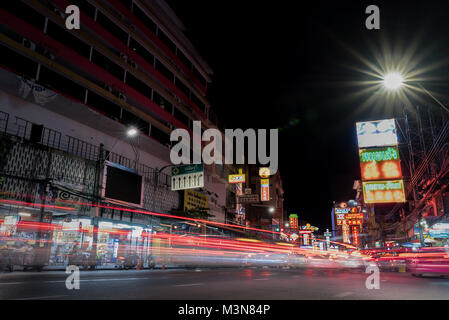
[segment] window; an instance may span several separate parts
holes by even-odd
[[[206,112],[206,105],[195,95],[197,94],[192,93],[191,98],[191,99],[193,102],[194,103],[204,112]]]
[[[134,15],[151,31],[155,34],[156,32],[157,26],[141,9],[136,5],[134,5],[133,10]]]
[[[103,55],[94,49],[92,52],[92,62],[99,66],[114,76],[121,80],[123,80],[124,74],[124,70],[119,66]]]
[[[148,50],[135,40],[132,37],[130,43],[130,48],[139,55],[147,62],[152,65],[154,65],[154,57]]]
[[[97,20],[95,20],[109,32],[116,37],[122,42],[127,45],[128,35],[127,33],[112,21],[99,11],[98,10],[97,16]]]
[[[189,117],[182,112],[177,108],[175,106],[174,111],[174,116],[188,127],[189,127],[189,123],[190,121]]]
[[[80,10],[91,18],[94,19],[95,15],[95,7],[91,5],[88,1],[84,0],[71,0],[70,3],[74,5],[77,5],[80,9]]]
[[[45,17],[21,1],[2,1],[2,8],[3,8],[10,13],[32,25],[39,30],[43,31],[45,23]]]
[[[84,103],[85,89],[81,86],[72,81],[65,77],[51,70],[44,66],[41,66],[39,77],[39,83],[43,84],[43,85],[61,92],[66,94]]]
[[[65,46],[75,51],[79,54],[86,58],[89,58],[90,52],[90,46],[86,44],[82,41],[58,25],[49,20],[47,27],[47,35],[58,41]]]
[[[142,132],[148,135],[149,133],[149,123],[145,121],[124,109],[122,111],[122,115],[121,122],[127,126],[132,126],[138,129]]]
[[[158,37],[172,52],[176,52],[176,46],[166,34],[160,29],[158,31]]]
[[[170,102],[158,93],[159,92],[154,91],[153,96],[153,102],[154,102],[160,106],[161,106],[161,108],[172,114],[172,110],[173,106]]]
[[[151,137],[155,138],[157,140],[164,145],[169,144],[170,144],[170,136],[155,126],[151,126]]]
[[[126,80],[126,84],[127,84],[141,93],[150,99],[151,99],[151,93],[152,89],[143,82],[142,81],[138,79],[130,73],[127,73]]]
[[[196,78],[205,86],[207,85],[207,81],[197,69],[195,66],[193,69],[193,73]]]
[[[113,103],[97,94],[92,91],[88,92],[87,104],[92,107],[99,111],[103,112],[107,116],[116,120],[120,119],[120,110],[121,108]]]
[[[157,71],[158,71],[168,79],[172,82],[174,81],[174,74],[162,63],[158,60],[156,58],[156,63],[155,67]]]
[[[35,78],[36,76],[38,64],[31,60],[2,45],[0,45],[1,50],[2,54],[2,60],[8,62],[8,66],[15,71],[27,76],[31,78]]]
[[[192,65],[191,61],[187,58],[182,51],[178,49],[177,51],[177,55],[178,57],[185,66],[191,71]]]
[[[175,84],[188,98],[190,95],[190,91],[188,87],[178,78],[176,78],[176,82]]]

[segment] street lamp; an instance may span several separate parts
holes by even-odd
[[[387,89],[392,90],[396,90],[402,87],[404,80],[403,76],[400,73],[396,72],[391,72],[387,74],[386,74],[383,79],[383,84]]]
[[[404,77],[398,72],[388,72],[383,78],[383,84],[385,88],[391,91],[395,91],[403,87],[404,83]],[[442,107],[445,111],[449,113],[449,109],[433,95],[425,88],[423,87],[421,83],[417,82],[417,84],[421,89],[424,92]]]
[[[275,210],[275,208],[273,207],[271,207],[268,209],[270,213],[273,213]]]
[[[126,133],[128,137],[134,137],[138,134],[138,130],[136,128],[132,127],[128,128],[128,129]]]

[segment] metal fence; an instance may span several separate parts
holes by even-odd
[[[45,127],[37,125],[25,119],[18,117],[12,120],[8,113],[0,111],[0,132],[6,133],[2,143],[2,158],[0,169],[3,175],[8,177],[0,188],[3,193],[14,193],[39,196],[36,181],[51,179],[83,187],[89,197],[96,197],[94,187],[98,160],[107,160],[131,168],[135,168],[144,179],[144,186],[143,205],[145,209],[166,212],[179,205],[179,194],[170,190],[171,179],[169,175],[161,173],[157,182],[156,204],[153,200],[156,169],[142,163],[138,163],[122,155],[105,150],[100,147],[68,135],[64,135],[58,131]],[[37,131],[38,135],[32,134]]]

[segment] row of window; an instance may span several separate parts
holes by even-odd
[[[142,57],[160,73],[172,82],[204,112],[206,112],[206,105],[197,97],[195,93],[191,92],[187,85],[183,83],[183,81],[178,78],[160,61],[143,46],[137,41],[134,38],[130,37],[130,42],[129,46],[133,51],[137,53]],[[97,11],[96,22],[117,37],[122,42],[126,45],[128,45],[128,34],[107,17],[99,11]],[[137,5],[133,6],[133,10],[137,17],[144,22],[146,26],[149,26],[150,30],[156,33],[156,25],[152,21]],[[82,10],[88,6],[92,7],[87,11],[93,13],[92,19],[95,19],[95,8],[91,5],[82,0],[78,0],[77,2],[84,4],[79,8]],[[164,40],[169,41],[174,45],[168,37],[164,34],[162,30],[158,29],[157,34],[159,36],[164,35],[160,38],[165,44]],[[197,77],[201,74],[194,67],[194,73]],[[129,9],[130,1],[125,1],[125,4]],[[189,63],[191,62],[182,54]],[[182,53],[178,49],[177,52]],[[173,51],[176,51],[176,47]]]
[[[206,112],[206,105],[178,78],[161,62],[143,46],[138,42],[134,38],[130,37],[130,48],[141,56],[159,72],[172,82],[204,112]],[[90,46],[64,29],[50,20],[47,21],[46,34],[71,48],[76,48],[76,52],[88,59],[90,56]],[[107,17],[98,10],[95,18],[95,8],[91,4],[84,0],[76,0],[71,2],[79,6],[82,11],[94,19],[107,30],[113,34],[126,45],[128,41],[128,34],[115,24]],[[7,10],[16,16],[21,18],[41,30],[45,29],[45,17],[21,1],[12,2],[8,1],[2,4]],[[92,61],[119,79],[123,80],[124,70],[119,66],[97,52],[93,49]],[[140,19],[146,18],[150,20],[145,22],[153,21],[147,17],[136,5],[135,7]],[[145,87],[139,84],[137,90],[149,97],[151,90],[139,90]],[[130,82],[137,83],[132,78]]]
[[[157,28],[157,25],[140,9],[138,5],[132,5],[132,0],[120,0],[142,23],[150,30],[174,53],[175,53],[180,60],[188,69],[193,71],[194,75],[198,78],[203,85],[206,85],[207,81],[198,70],[181,50],[177,49],[176,44],[159,28]]]
[[[111,118],[121,122],[127,126],[133,126],[137,128],[142,132],[152,137],[164,145],[170,144],[169,135],[130,112],[113,103],[92,91],[86,89],[82,86],[42,65],[39,69],[38,83],[53,90],[63,93],[83,103],[84,103],[87,93],[87,104]],[[3,57],[7,61],[10,68],[24,76],[32,79],[37,78],[38,64],[30,59],[19,54],[5,46],[0,45],[0,47]]]
[[[121,81],[124,81],[125,70],[93,48],[90,56],[90,46],[71,34],[67,32],[61,27],[50,20],[47,21],[46,34],[71,48],[77,48],[77,52],[89,60],[89,55],[91,60],[91,61],[117,78]],[[190,118],[175,107],[165,98],[143,82],[131,74],[127,73],[125,83],[135,89],[170,113],[187,126],[190,125]],[[19,8],[26,16],[26,18],[33,17],[32,21],[40,25],[39,17],[43,18],[42,29],[44,24],[45,18],[35,11],[21,2],[18,2],[18,6],[13,8]],[[149,54],[143,47],[136,47],[144,53]],[[132,39],[135,44],[138,42]],[[20,12],[16,12],[15,13],[20,14]]]
[[[128,9],[152,32],[174,53],[177,55],[181,62],[185,64],[189,70],[191,70],[196,78],[199,79],[202,84],[206,86],[207,81],[192,63],[184,54],[181,50],[179,50],[175,44],[161,29],[157,27],[156,23],[141,10],[138,5],[132,5],[132,0],[120,0],[124,5]],[[97,11],[96,21],[120,39],[123,43],[127,45],[127,33],[99,11]],[[76,0],[71,3],[78,5],[81,11],[85,12],[88,15],[95,20],[95,7],[86,1],[84,0]],[[162,73],[173,82],[173,75],[169,70],[168,72]]]

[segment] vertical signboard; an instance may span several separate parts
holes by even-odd
[[[270,200],[269,185],[269,179],[262,179],[260,180],[261,186],[261,201],[268,201]]]
[[[244,205],[243,205],[238,201],[239,197],[243,195],[243,183],[245,180],[245,174],[244,176],[243,171],[240,167],[239,170],[239,174],[233,176],[237,177],[241,177],[240,178],[234,179],[229,178],[229,182],[235,184],[236,190],[236,213],[240,223],[242,223],[245,219],[245,213],[246,213]],[[238,180],[235,183],[234,180]],[[233,182],[230,181],[233,180]]]
[[[398,143],[395,119],[386,119],[382,120],[356,123],[357,134],[361,171],[363,194],[365,203],[399,203],[406,202],[399,154]]]
[[[346,222],[346,220],[344,220],[342,226],[342,228],[343,242],[347,243],[351,243],[350,240],[350,230],[349,226]]]
[[[358,246],[359,244],[359,233],[358,226],[352,226],[353,243],[354,245]]]
[[[298,215],[296,214],[290,214],[289,217],[289,223],[290,229],[296,229],[294,230],[298,229]]]

